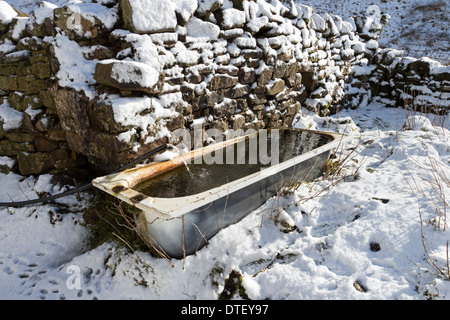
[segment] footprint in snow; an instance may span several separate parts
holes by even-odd
[[[8,266],[7,266],[2,270],[9,275],[13,274],[14,273],[16,272]]]

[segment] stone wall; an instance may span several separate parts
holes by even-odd
[[[132,0],[104,0],[99,3],[74,4],[58,8],[44,2],[30,17],[19,14],[9,21],[0,21],[0,100],[0,155],[17,162],[7,167],[22,174],[37,174],[87,165],[99,171],[111,171],[164,142],[176,143],[173,130],[201,126],[205,129],[214,128],[224,132],[230,129],[255,129],[290,126],[295,115],[303,107],[322,115],[331,114],[342,101],[349,101],[352,107],[366,90],[381,94],[386,91],[382,81],[369,81],[387,76],[382,71],[386,59],[379,58],[384,51],[379,49],[376,39],[380,30],[359,30],[359,25],[367,26],[362,18],[346,21],[332,14],[317,15],[310,7],[287,1],[184,0],[177,8],[166,1],[154,1],[152,6],[136,7],[143,2]]]
[[[384,102],[387,106],[405,107],[419,111],[441,114],[447,113],[450,106],[450,67],[443,66],[439,63],[426,57],[421,58],[403,57],[398,50],[386,49],[379,52],[374,58],[373,64],[377,66],[373,71],[371,77],[377,80],[370,85],[377,100]]]
[[[378,102],[387,107],[400,107],[422,112],[441,114],[447,114],[450,107],[450,67],[427,57],[417,58],[405,56],[403,51],[390,48],[377,48],[368,59],[362,59],[355,63],[345,85],[346,97],[342,103],[348,107],[357,108],[361,103]],[[363,22],[358,22],[357,31],[360,36],[368,39],[368,35],[362,29]],[[376,43],[370,40],[365,43],[366,47],[375,48]],[[380,33],[374,32],[371,39],[375,39]]]
[[[50,21],[43,21],[41,25],[36,24],[34,19],[18,11],[16,16],[8,24],[0,23],[2,31],[0,50],[0,155],[3,161],[8,158],[13,161],[0,162],[0,171],[5,172],[12,170],[25,175],[43,173],[53,169],[62,170],[79,166],[86,163],[85,157],[77,154],[70,149],[66,139],[65,132],[61,127],[54,101],[48,90],[49,83],[53,81],[54,72],[51,61],[50,46],[43,41],[44,37],[53,32]]]

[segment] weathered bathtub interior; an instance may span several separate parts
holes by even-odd
[[[171,257],[178,258],[194,253],[223,228],[239,221],[260,206],[284,187],[321,176],[323,165],[328,161],[331,151],[344,142],[345,135],[298,129],[281,129],[254,133],[215,144],[180,155],[168,161],[151,163],[118,173],[98,178],[93,181],[93,185],[138,208],[140,212],[136,219],[138,227],[155,248]]]

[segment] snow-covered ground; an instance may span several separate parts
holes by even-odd
[[[223,230],[195,255],[169,262],[142,251],[132,252],[119,240],[92,247],[90,243],[90,232],[81,214],[91,201],[89,193],[59,199],[57,204],[0,209],[0,299],[218,299],[224,290],[226,280],[232,272],[242,275],[241,290],[232,298],[269,299],[403,299],[450,299],[448,244],[450,240],[449,226],[446,220],[450,195],[450,120],[399,109],[383,108],[375,102],[355,110],[344,110],[331,117],[319,117],[304,110],[295,127],[344,132],[352,136],[352,141],[338,152],[336,160],[345,160],[339,174],[317,179],[270,201],[238,223]],[[24,200],[45,192],[53,194],[63,191],[64,187],[51,184],[52,175],[26,178],[12,174],[0,174],[0,202]],[[37,1],[9,0],[25,12]],[[340,14],[348,4],[356,11],[355,3],[344,0],[334,13]],[[411,1],[402,1],[398,7],[411,9]],[[0,157],[0,165],[8,163],[8,159]],[[318,8],[328,2],[316,0]],[[60,5],[64,1],[50,1]],[[330,4],[327,11],[334,11]]]
[[[353,111],[343,111],[336,116],[321,118],[304,110],[303,118],[296,123],[297,127],[346,132],[355,138],[337,155],[349,155],[339,176],[324,178],[300,186],[297,190],[270,201],[240,222],[225,229],[213,238],[208,246],[186,259],[168,261],[143,252],[130,252],[120,241],[107,243],[95,248],[89,247],[89,232],[85,227],[80,213],[90,199],[85,193],[81,202],[74,196],[60,199],[61,207],[50,204],[32,207],[1,209],[0,214],[0,299],[217,299],[223,290],[226,279],[233,269],[242,275],[242,286],[249,299],[450,299],[446,252],[450,234],[446,220],[447,202],[450,197],[449,173],[450,165],[450,133],[448,124],[429,116],[414,114],[401,109],[388,109],[372,104]],[[1,201],[35,196],[35,192],[59,193],[59,187],[49,184],[51,176],[45,175],[36,180],[11,174],[0,176],[2,186]]]

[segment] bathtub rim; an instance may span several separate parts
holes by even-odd
[[[334,139],[324,145],[290,159],[264,169],[260,171],[203,192],[188,196],[167,198],[155,197],[151,197],[133,189],[134,185],[128,188],[129,180],[126,179],[128,174],[136,175],[142,169],[153,164],[139,166],[121,172],[96,178],[92,182],[95,187],[139,209],[145,213],[150,213],[160,218],[167,220],[182,216],[243,188],[258,181],[290,167],[305,161],[315,156],[326,152],[336,148],[349,141],[351,137],[345,134],[305,129],[291,128],[282,128],[279,130],[293,130],[331,136]],[[168,161],[173,161],[179,164],[182,158],[192,153],[207,149],[212,150],[223,148],[227,145],[241,141],[253,134],[243,136],[218,143],[212,146],[204,147],[176,157]],[[121,191],[113,191],[119,186],[126,187]]]

